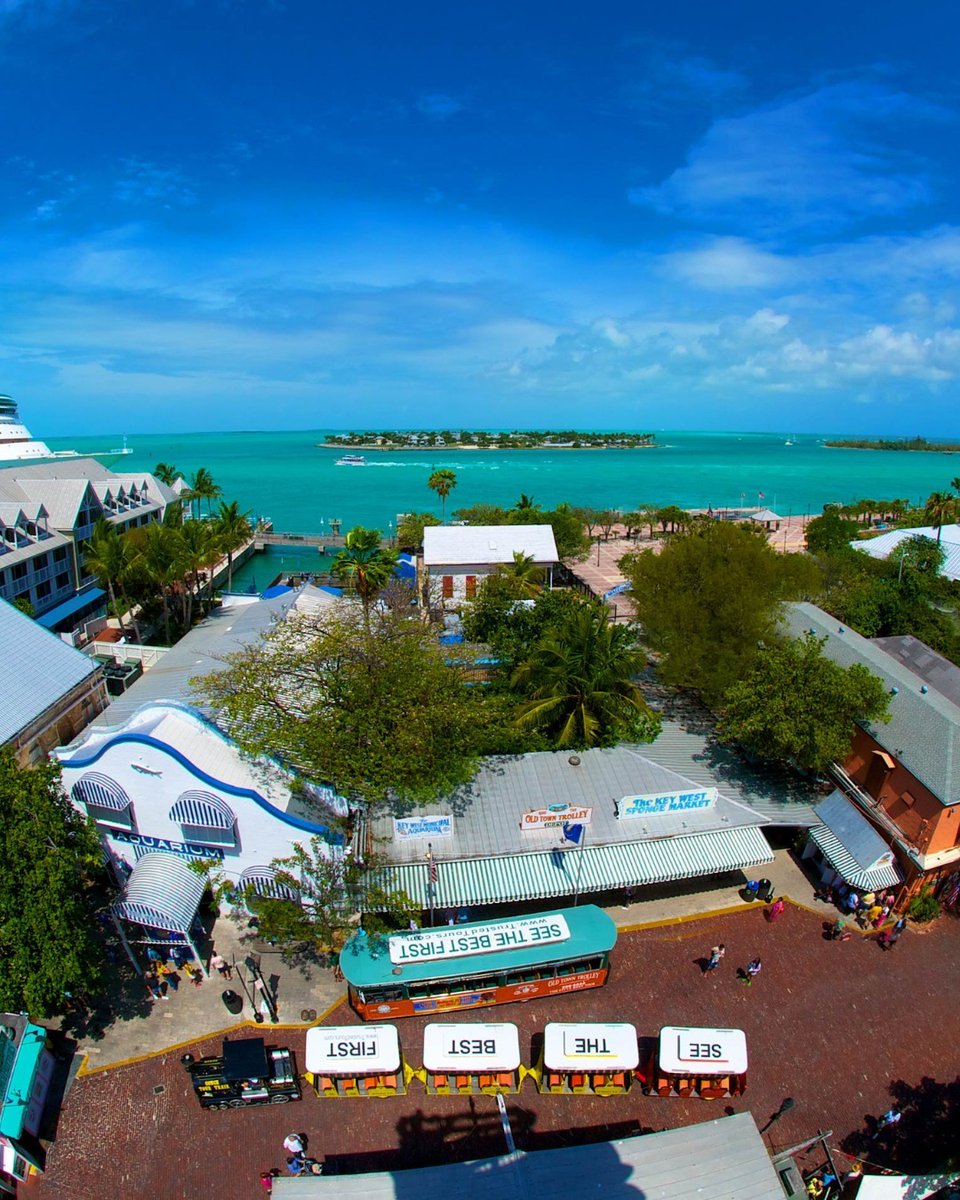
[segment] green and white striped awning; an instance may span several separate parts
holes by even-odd
[[[774,855],[759,828],[750,826],[691,835],[599,846],[476,859],[446,860],[436,856],[433,906],[479,906],[542,899],[648,885],[751,868],[772,862]],[[388,888],[402,890],[423,908],[429,907],[427,862],[383,868],[383,884]]]
[[[833,831],[827,825],[813,826],[809,832],[811,838],[819,848],[827,860],[847,884],[867,892],[879,890],[895,886],[903,882],[903,875],[895,861],[865,870],[856,860]]]

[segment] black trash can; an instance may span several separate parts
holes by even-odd
[[[232,990],[228,989],[222,992],[222,1001],[229,1012],[233,1015],[238,1015],[242,1012],[243,1004],[243,998]]]
[[[768,904],[773,898],[773,883],[768,879],[760,879],[758,882],[758,899]]]

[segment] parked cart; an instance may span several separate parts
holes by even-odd
[[[543,1054],[538,1068],[534,1072],[539,1090],[546,1093],[615,1095],[627,1092],[640,1061],[637,1034],[633,1025],[625,1023],[601,1024],[573,1024],[549,1023],[545,1026]]]
[[[405,1065],[402,1058],[397,1030],[393,1024],[361,1027],[315,1026],[307,1030],[305,1056],[305,1077],[320,1098],[367,1097],[388,1097],[406,1094]]]
[[[194,1091],[203,1109],[237,1108],[265,1104],[278,1104],[301,1099],[301,1094],[292,1050],[280,1047],[266,1047],[263,1038],[224,1039],[221,1054],[196,1060],[189,1053],[180,1058],[190,1076]]]
[[[649,1070],[650,1093],[662,1097],[695,1095],[710,1100],[740,1094],[747,1088],[747,1054],[745,1034],[741,1030],[703,1027],[663,1027],[660,1032],[658,1046]]]

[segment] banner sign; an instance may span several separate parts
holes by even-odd
[[[107,836],[117,842],[137,846],[147,850],[161,850],[191,859],[225,859],[224,848],[207,846],[200,844],[190,844],[114,829],[110,829]]]
[[[428,817],[394,818],[394,837],[397,841],[417,839],[438,838],[444,838],[453,836],[453,819],[451,814]]]
[[[478,954],[521,949],[568,940],[570,933],[566,920],[560,915],[536,916],[466,929],[451,926],[388,937],[390,962],[401,964],[450,959]]]
[[[716,788],[660,794],[648,794],[622,797],[617,803],[617,815],[619,819],[632,818],[709,808],[715,805],[718,793]]]
[[[571,823],[586,825],[591,823],[592,808],[570,806],[566,804],[559,804],[523,813],[521,817],[521,830],[525,832],[559,827]]]

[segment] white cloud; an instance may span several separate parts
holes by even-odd
[[[784,284],[796,273],[795,265],[787,258],[781,257],[741,238],[725,237],[713,239],[697,249],[676,251],[663,255],[659,261],[663,270],[691,285],[709,290],[727,290],[753,288],[767,288]]]

